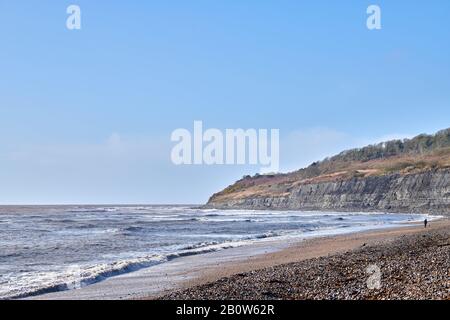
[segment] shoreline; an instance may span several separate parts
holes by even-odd
[[[155,297],[148,297],[148,299],[174,299],[181,300],[226,299],[259,300],[274,299],[450,299],[450,219],[444,218],[432,222],[426,230],[422,224],[399,228],[363,232],[332,237],[315,238],[301,242],[277,252],[267,254],[244,261],[225,265],[216,270],[205,270],[201,277],[185,282],[180,289]],[[371,261],[380,264],[382,277],[385,285],[378,290],[369,290],[365,287],[368,276],[365,269]],[[426,255],[425,262],[430,264],[426,267],[422,266]],[[441,269],[433,269],[439,262]]]
[[[300,239],[268,240],[234,248],[196,255],[181,257],[151,267],[109,278],[77,290],[61,291],[25,298],[38,300],[57,299],[67,300],[78,299],[155,299],[169,293],[216,281],[224,277],[269,267],[351,250],[356,248],[363,243],[369,243],[381,239],[394,237],[422,230],[423,224],[416,224],[409,226],[392,227],[374,230],[354,232],[340,235],[320,236],[308,239]],[[446,219],[431,221],[431,227],[442,221],[449,221]]]

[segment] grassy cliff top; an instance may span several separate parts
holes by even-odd
[[[410,139],[388,141],[366,147],[344,151],[337,155],[314,163],[307,167],[293,172],[282,174],[264,175],[246,176],[232,185],[211,197],[210,201],[222,201],[254,195],[264,196],[285,193],[297,185],[350,179],[355,177],[360,178],[371,176],[391,174],[411,174],[431,170],[450,168],[450,127],[433,135],[422,134]]]

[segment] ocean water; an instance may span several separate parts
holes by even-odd
[[[302,212],[290,211],[235,211],[207,210],[184,206],[80,206],[12,207],[0,207],[0,299],[23,297],[55,291],[74,289],[85,286],[112,276],[161,263],[180,256],[197,254],[239,246],[272,239],[300,238],[404,225],[408,222],[422,221],[429,216],[409,214]]]

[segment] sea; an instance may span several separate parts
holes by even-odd
[[[272,240],[286,241],[296,239],[348,233],[374,229],[398,227],[432,218],[426,215],[410,214],[359,213],[280,211],[236,210],[224,210],[204,209],[194,206],[165,205],[93,206],[0,206],[0,299],[23,298],[51,292],[77,289],[111,277],[164,263],[182,256],[199,254],[236,247],[250,245],[257,242]]]

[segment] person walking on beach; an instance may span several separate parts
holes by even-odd
[[[426,218],[424,221],[424,227],[427,228],[428,222],[428,221]]]

